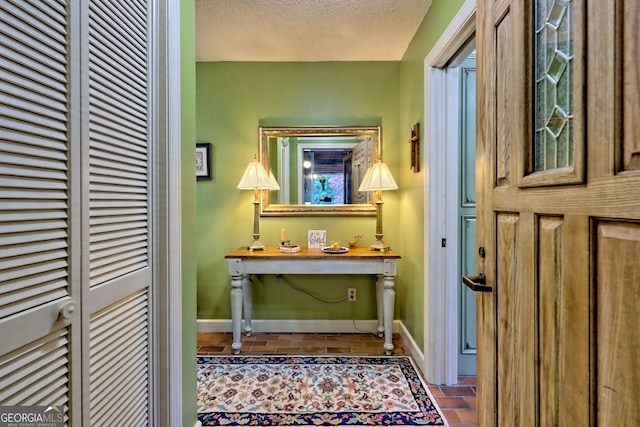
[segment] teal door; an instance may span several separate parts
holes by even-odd
[[[459,69],[460,81],[460,156],[459,161],[460,167],[458,209],[459,237],[459,246],[460,250],[458,267],[461,274],[457,277],[468,276],[475,276],[476,219],[475,163],[476,141],[476,69],[475,58],[469,58],[462,63]],[[460,280],[458,284],[459,292],[459,334],[458,375],[476,375],[476,295]]]

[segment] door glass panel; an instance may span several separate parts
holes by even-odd
[[[535,114],[534,171],[541,171],[573,166],[573,95],[572,91],[573,79],[573,2],[569,0],[536,0],[535,22],[536,26],[535,69]]]

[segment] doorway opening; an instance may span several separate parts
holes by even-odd
[[[427,170],[425,174],[425,296],[424,335],[425,348],[424,371],[428,381],[435,384],[454,384],[458,383],[460,349],[473,345],[466,336],[460,341],[462,320],[460,316],[461,294],[461,214],[459,209],[461,188],[460,145],[461,124],[460,117],[460,65],[475,51],[475,0],[467,0],[463,5],[425,60],[425,146]],[[475,314],[468,314],[463,322],[472,318],[475,322]],[[470,256],[475,260],[475,248]]]

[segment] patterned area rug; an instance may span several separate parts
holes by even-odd
[[[303,357],[281,356],[231,356],[227,357],[199,357],[197,374],[198,394],[198,418],[204,426],[356,426],[447,425],[442,413],[408,357],[342,357],[312,356]]]

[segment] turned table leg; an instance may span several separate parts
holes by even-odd
[[[384,321],[384,304],[383,300],[384,284],[384,277],[381,273],[376,276],[376,297],[377,317],[378,321],[377,332],[378,337],[383,338],[385,330]]]
[[[383,295],[384,311],[384,331],[385,337],[384,348],[387,355],[391,355],[393,351],[394,347],[392,340],[393,338],[394,305],[395,303],[394,276],[385,276],[383,285],[384,287]]]
[[[232,348],[235,354],[239,354],[242,346],[241,335],[242,309],[243,295],[243,279],[242,275],[232,275],[230,297],[231,301],[232,323],[232,331],[233,337]]]

